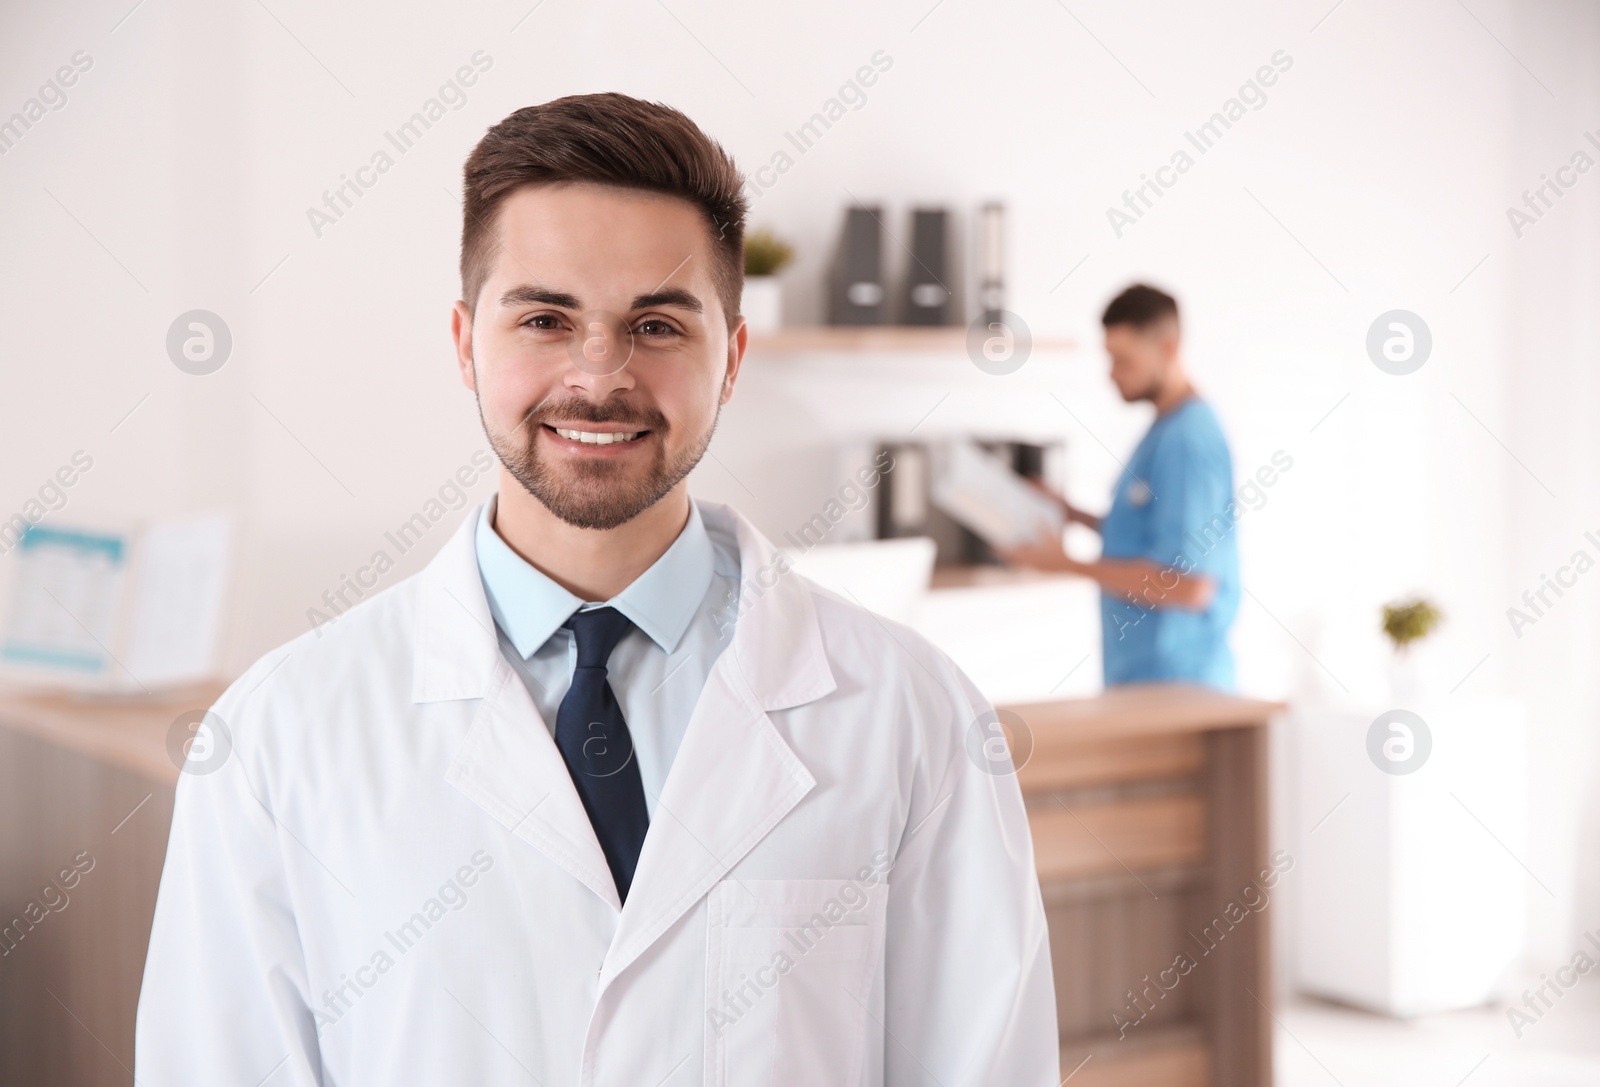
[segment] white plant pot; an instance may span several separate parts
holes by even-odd
[[[751,332],[772,332],[780,328],[782,321],[782,292],[778,276],[747,276],[744,282],[741,310]]]
[[[1404,707],[1419,701],[1423,695],[1424,685],[1422,669],[1414,650],[1395,650],[1388,660],[1388,677],[1391,701],[1395,707]]]

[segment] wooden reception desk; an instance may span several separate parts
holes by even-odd
[[[1062,1075],[1075,1087],[1138,1084],[1153,1087],[1263,1087],[1272,1080],[1268,911],[1251,912],[1261,896],[1247,888],[1272,866],[1267,856],[1265,723],[1281,706],[1166,685],[1118,689],[1099,697],[1005,706],[1001,719],[1032,742],[1018,776],[1028,805],[1051,939],[1062,1044]],[[204,689],[161,701],[134,705],[53,697],[0,697],[0,927],[0,1083],[93,1087],[131,1082],[134,1015],[179,772],[168,752],[169,731],[180,714],[209,706],[220,690]],[[32,904],[35,921],[21,938],[11,926]]]
[[[109,1087],[132,1083],[134,1017],[179,770],[167,753],[168,730],[182,712],[209,707],[221,688],[207,688],[149,703],[101,702],[77,698],[0,696],[0,1084],[50,1084],[65,1087]]]
[[[1267,723],[1283,706],[1233,697],[1203,688],[1163,684],[1114,688],[1098,697],[1000,706],[1017,754],[1032,741],[1018,775],[1027,802],[1051,942],[1065,1077],[1076,1087],[1266,1087],[1271,1081],[1270,903],[1277,878],[1267,846]]]

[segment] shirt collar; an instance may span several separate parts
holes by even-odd
[[[531,657],[584,602],[519,556],[492,527],[498,497],[494,494],[480,508],[475,537],[475,550],[480,574],[494,621],[524,659]],[[714,550],[696,503],[691,498],[688,522],[667,551],[615,597],[605,603],[621,612],[665,652],[673,652],[710,587],[714,571]]]

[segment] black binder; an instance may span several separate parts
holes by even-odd
[[[910,254],[900,306],[901,323],[910,326],[938,326],[950,323],[953,317],[953,300],[950,284],[950,265],[948,249],[948,213],[942,209],[919,209],[912,212]]]
[[[832,271],[829,299],[829,323],[835,325],[883,325],[887,318],[887,298],[883,270],[881,208],[857,206],[847,209],[843,231]]]

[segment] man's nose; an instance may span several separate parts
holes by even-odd
[[[617,316],[602,312],[592,312],[583,316],[569,348],[570,365],[565,380],[567,387],[587,391],[599,398],[618,388],[632,388],[633,380],[627,369],[633,350],[633,338],[630,328]]]

